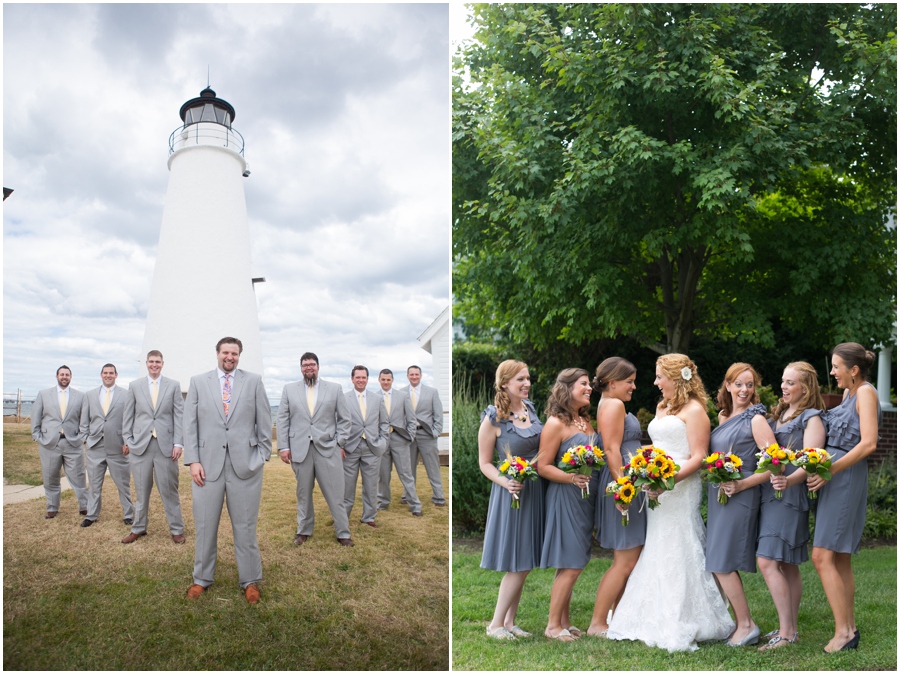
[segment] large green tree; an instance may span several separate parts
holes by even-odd
[[[475,39],[461,50],[455,64],[453,107],[455,309],[468,323],[541,348],[561,339],[576,345],[600,337],[630,335],[658,352],[689,351],[692,334],[705,332],[769,346],[775,325],[787,322],[819,336],[822,347],[847,338],[871,344],[893,340],[896,238],[884,224],[896,203],[896,5],[736,5],[515,4],[474,6]]]

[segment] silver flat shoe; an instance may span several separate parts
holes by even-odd
[[[740,647],[757,644],[760,636],[760,630],[758,625],[755,625],[751,632],[738,643],[727,642],[727,645],[733,647]]]
[[[492,632],[489,625],[486,629],[487,636],[493,638],[501,640],[515,640],[516,638],[511,632],[504,627],[500,627],[496,629]]]
[[[507,630],[515,637],[528,637],[533,636],[528,632],[516,625],[515,625]]]

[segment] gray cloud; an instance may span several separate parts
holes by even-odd
[[[299,353],[318,349],[324,376],[349,388],[349,371],[356,362],[397,371],[396,384],[405,385],[405,366],[417,361],[429,382],[431,358],[415,340],[449,302],[449,53],[446,6],[436,5],[4,5],[4,181],[17,191],[4,205],[4,384],[32,391],[51,385],[54,370],[63,360],[76,370],[75,387],[110,359],[118,365],[122,382],[142,371],[140,348],[167,182],[167,138],[181,124],[178,109],[205,86],[208,63],[214,90],[236,108],[235,127],[244,135],[252,174],[245,184],[254,266],[268,281],[257,288],[267,390],[276,399],[284,382],[299,378]]]

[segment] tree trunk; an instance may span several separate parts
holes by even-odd
[[[695,307],[700,279],[708,257],[707,248],[699,248],[687,248],[680,250],[670,259],[667,253],[660,261],[660,265],[663,296],[663,309],[665,314],[667,338],[666,353],[679,353],[688,355],[695,321]]]

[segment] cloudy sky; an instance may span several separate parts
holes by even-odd
[[[3,185],[16,190],[4,204],[3,392],[21,389],[29,396],[53,384],[56,367],[64,362],[73,368],[73,386],[82,390],[99,385],[99,367],[108,360],[117,364],[122,384],[142,374],[141,344],[168,178],[168,137],[180,125],[179,108],[207,85],[207,65],[213,90],[236,109],[234,127],[243,135],[252,176],[244,182],[255,272],[268,282],[256,285],[267,390],[276,403],[284,383],[299,379],[299,354],[308,349],[319,354],[322,376],[350,388],[349,371],[356,362],[393,369],[403,385],[406,365],[420,363],[426,383],[432,383],[432,359],[416,339],[449,304],[450,206],[448,6],[440,4],[352,5],[155,5],[5,4],[3,8]],[[200,372],[216,365],[211,347],[210,362],[197,365]]]

